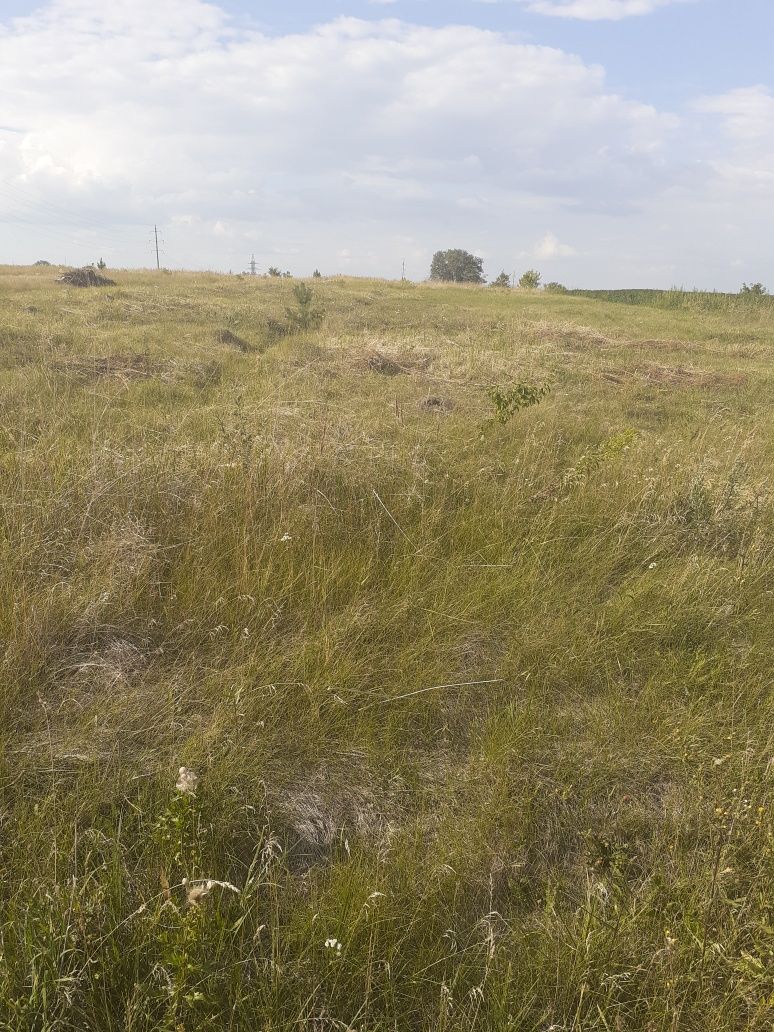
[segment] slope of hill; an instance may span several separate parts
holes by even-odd
[[[299,330],[292,282],[211,275],[112,273],[119,286],[79,291],[56,282],[57,270],[4,268],[0,270],[0,611],[1,805],[0,1027],[17,1030],[505,1030],[764,1030],[772,1024],[772,688],[774,533],[771,487],[774,314],[767,305],[727,311],[662,310],[568,296],[337,279],[313,283],[320,326]],[[499,423],[489,388],[550,387],[542,401]]]

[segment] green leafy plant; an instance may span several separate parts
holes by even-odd
[[[537,387],[521,383],[507,389],[493,387],[489,389],[488,395],[495,409],[495,420],[504,425],[521,410],[539,404],[550,392],[550,387],[546,385]]]
[[[490,285],[490,286],[498,288],[509,288],[511,284],[509,275],[503,270]]]
[[[293,288],[293,294],[296,303],[295,307],[286,307],[287,322],[292,330],[306,330],[318,326],[322,320],[323,310],[314,306],[314,291],[304,283],[298,283]]]
[[[537,270],[531,269],[523,273],[519,280],[519,286],[523,289],[535,290],[539,288],[541,280],[541,275]]]
[[[543,290],[547,293],[559,293],[564,294],[569,292],[566,286],[558,282],[553,281],[544,285]]]
[[[565,471],[563,478],[565,486],[573,486],[585,481],[602,466],[608,461],[624,452],[635,442],[639,435],[636,429],[628,427],[611,435],[595,447],[583,454],[574,466]]]

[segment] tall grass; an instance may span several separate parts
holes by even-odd
[[[0,1027],[11,1030],[402,1029],[767,1030],[772,1022],[772,612],[771,397],[774,324],[761,314],[614,309],[588,300],[348,280],[314,282],[321,327],[278,333],[292,296],[287,283],[213,276],[125,274],[111,291],[65,291],[48,272],[0,269],[0,589],[2,764],[0,768]],[[552,387],[541,403],[498,425],[489,393],[521,384]]]
[[[668,290],[636,289],[608,290],[572,290],[568,292],[573,296],[629,305],[647,305],[668,310],[682,310],[704,312],[719,311],[726,314],[737,312],[750,313],[760,309],[769,319],[774,308],[774,296],[761,294],[713,292],[672,288]]]

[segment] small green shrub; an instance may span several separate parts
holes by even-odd
[[[537,270],[531,269],[523,273],[519,280],[519,286],[523,289],[535,290],[539,288],[541,280],[541,275]]]
[[[522,409],[531,407],[540,403],[545,396],[551,391],[547,385],[537,387],[521,383],[507,390],[495,387],[489,389],[488,395],[495,408],[495,420],[504,425],[518,412]]]
[[[500,288],[510,288],[510,276],[503,270],[489,286]]]
[[[314,291],[304,283],[299,283],[293,287],[293,295],[297,306],[286,308],[287,323],[292,330],[306,330],[318,326],[322,320],[323,310],[314,306]]]
[[[607,462],[626,451],[637,439],[639,435],[638,431],[630,426],[611,435],[595,447],[582,455],[575,466],[565,471],[563,478],[565,487],[577,485],[584,482]]]

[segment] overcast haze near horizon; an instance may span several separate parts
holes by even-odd
[[[769,54],[774,10],[769,0],[375,0],[307,0],[281,5],[233,0],[133,0],[132,5],[71,0],[42,3],[0,0],[0,263],[30,263],[39,258],[78,265],[104,257],[111,267],[151,266],[153,223],[160,226],[165,267],[243,271],[254,252],[261,271],[274,264],[299,275],[321,272],[399,277],[404,258],[409,278],[426,278],[433,250],[461,246],[483,256],[488,277],[536,266],[549,279],[580,287],[677,286],[737,290],[744,280],[774,284],[774,75]]]

